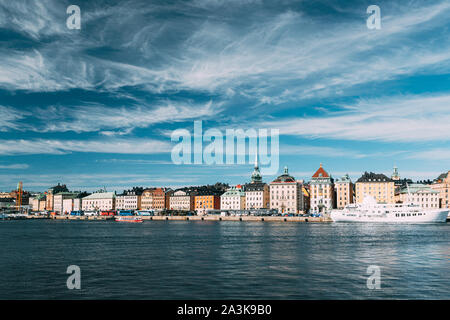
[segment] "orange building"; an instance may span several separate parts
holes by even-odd
[[[216,194],[206,194],[204,195],[199,195],[195,196],[195,210],[200,214],[205,214],[207,209],[208,210],[214,209],[219,211],[220,207],[220,196]]]

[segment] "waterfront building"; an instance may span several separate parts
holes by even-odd
[[[62,209],[61,213],[64,214],[70,214],[71,211],[74,211],[74,198],[65,198],[67,199],[63,199]]]
[[[220,196],[220,209],[223,210],[244,210],[245,208],[245,198],[246,200],[245,192],[243,191],[241,186],[236,186],[238,187],[233,187],[228,190]]]
[[[0,192],[0,198],[11,198],[10,193],[8,192]]]
[[[393,180],[383,174],[378,174],[371,172],[365,172],[356,182],[356,203],[362,203],[365,196],[372,196],[379,203],[395,203],[395,185]]]
[[[218,192],[212,191],[206,191],[204,192],[199,192],[199,194],[195,196],[195,210],[199,215],[206,214],[208,210],[217,210],[221,209],[220,206],[220,195],[223,194]]]
[[[82,201],[82,211],[104,211],[115,210],[115,202],[116,196],[115,192],[107,192],[102,190],[97,192],[83,198]]]
[[[262,181],[262,176],[259,169],[258,159],[256,154],[254,170],[251,176],[251,182],[244,185],[245,199],[245,210],[255,209],[270,208],[270,199],[269,186]]]
[[[432,189],[430,185],[420,184],[412,184],[403,188],[400,192],[400,201],[405,204],[413,204],[421,206],[423,208],[439,208],[440,200],[439,194],[440,195],[439,191]]]
[[[354,185],[351,180],[348,174],[347,174],[342,177],[336,181],[335,185],[336,193],[336,200],[337,208],[342,210],[345,206],[354,202]]]
[[[450,171],[447,172],[442,174],[434,180],[432,184],[431,183],[431,188],[439,192],[440,202],[440,208],[450,208]]]
[[[321,163],[319,168],[313,175],[311,179],[310,186],[310,206],[312,212],[327,212],[334,208],[335,208],[335,199],[334,180],[323,167]]]
[[[270,208],[270,197],[269,186],[265,183],[259,183],[249,183],[244,186],[245,198],[245,210],[255,209],[259,209]]]
[[[62,214],[66,214],[70,213],[73,209],[73,199],[77,197],[79,193],[65,192],[60,192],[56,194],[51,195],[53,196],[53,210],[55,213]]]
[[[299,213],[306,212],[307,206],[303,192],[303,181],[296,181],[295,178],[289,175],[287,166],[284,169],[284,173],[271,182],[269,187],[270,199],[270,209],[274,209],[281,213]]]
[[[82,202],[83,198],[79,197],[73,199],[73,211],[81,211],[82,209]]]
[[[69,191],[66,186],[67,185],[60,185],[58,182],[58,185],[51,188],[45,193],[46,195],[46,210],[51,211],[53,211],[54,207],[54,200],[53,198],[55,194],[62,192],[69,192]]]
[[[138,191],[128,191],[116,196],[116,210],[137,210],[141,209],[141,193]]]
[[[143,191],[141,198],[141,210],[157,210],[161,211],[170,207],[170,197],[173,193],[172,189],[162,188],[148,188]]]
[[[169,203],[169,207],[171,210],[188,211],[194,211],[195,209],[195,198],[196,192],[188,189],[180,189],[173,192],[173,193],[170,197]]]
[[[34,196],[34,197],[30,199],[30,209],[33,211],[43,211],[45,210],[46,202],[46,197],[44,193],[40,194],[38,194]]]

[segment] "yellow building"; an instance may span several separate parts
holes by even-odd
[[[208,210],[219,210],[220,208],[220,196],[217,194],[209,193],[207,194],[202,194],[195,196],[195,209],[199,215],[205,214]]]
[[[432,185],[431,186],[432,189],[438,191],[440,195],[439,194],[440,202],[440,207],[443,208],[450,208],[450,171],[447,172],[442,174],[437,178],[434,180]]]
[[[379,203],[395,203],[395,185],[394,181],[383,174],[376,174],[371,172],[369,173],[365,172],[356,182],[356,203],[362,203],[365,196],[371,196]]]

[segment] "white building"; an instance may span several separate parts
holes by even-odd
[[[289,175],[287,166],[284,169],[284,173],[271,182],[269,187],[270,195],[270,209],[275,209],[282,213],[293,213],[293,214],[306,212],[307,208],[307,204],[302,190],[303,184],[301,181],[296,181],[295,178]]]
[[[70,198],[68,199],[63,199],[63,205],[62,212],[60,213],[66,214],[70,214],[70,212],[74,210],[73,207],[74,199]]]
[[[237,187],[232,187],[223,194],[220,197],[221,204],[220,207],[221,210],[244,210],[245,208],[245,192],[243,192],[241,187],[235,188]]]
[[[54,195],[53,196],[53,211],[59,214],[63,214],[70,213],[73,209],[73,199],[78,196],[78,193],[66,192],[61,192]],[[65,207],[64,205],[65,202]]]
[[[245,186],[245,207],[247,210],[254,209],[270,208],[269,191],[269,186],[265,183],[251,183],[246,185]]]
[[[81,211],[82,209],[82,198],[74,198],[73,201],[73,209],[71,210],[76,211]]]
[[[414,204],[419,205],[423,208],[439,208],[439,191],[433,190],[430,185],[418,184],[412,184],[407,187],[402,188],[400,192],[400,201],[405,204],[409,204],[410,203]]]
[[[335,203],[334,180],[323,168],[321,163],[319,168],[312,177],[310,184],[310,204],[311,212],[325,212],[329,211],[335,207]]]
[[[140,194],[136,194],[136,192],[127,192],[127,193],[120,195],[116,196],[116,206],[115,206],[117,210],[139,210],[141,207],[141,196]]]
[[[113,192],[105,192],[104,191],[100,192],[94,193],[82,199],[82,211],[106,211],[115,209],[115,204],[116,194]]]
[[[177,190],[170,196],[169,203],[169,207],[171,210],[190,211],[194,211],[195,209],[195,197],[196,193],[190,192],[192,191]]]

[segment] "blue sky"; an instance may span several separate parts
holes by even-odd
[[[0,1],[0,190],[10,190],[23,180],[25,189],[39,191],[59,183],[66,183],[70,189],[94,190],[104,186],[119,191],[132,186],[177,186],[224,182],[235,184],[248,182],[253,165],[173,165],[170,153],[174,145],[169,134],[180,127],[192,131],[194,120],[202,120],[204,128],[280,129],[280,173],[285,164],[296,178],[308,180],[321,163],[335,178],[347,173],[355,180],[365,170],[390,174],[394,165],[398,165],[401,176],[416,179],[433,178],[450,168],[450,50],[449,29],[450,3],[446,1],[265,1],[261,0],[129,1]],[[366,8],[373,3],[381,8],[381,30],[368,30]],[[73,3],[81,8],[81,30],[68,30],[66,9]],[[264,181],[270,181],[274,176],[265,176]]]

